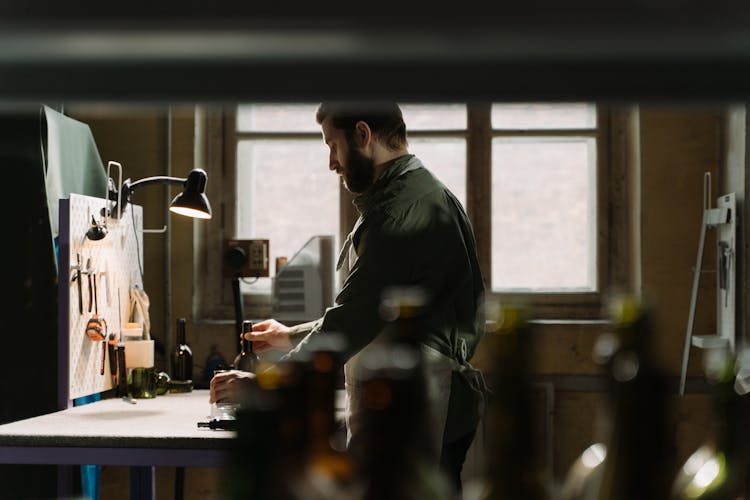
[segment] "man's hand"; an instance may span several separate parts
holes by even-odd
[[[273,349],[278,349],[284,351],[289,351],[292,346],[290,339],[291,328],[273,319],[269,319],[253,324],[252,332],[244,333],[245,338],[253,342],[253,350],[257,353],[261,353]]]
[[[230,402],[234,403],[238,402],[242,399],[242,395],[248,391],[255,382],[256,377],[254,373],[235,370],[228,371],[215,374],[210,383],[210,403],[221,402]]]

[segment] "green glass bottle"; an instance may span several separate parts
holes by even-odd
[[[174,375],[172,379],[176,381],[192,381],[193,377],[193,356],[192,351],[186,340],[186,318],[178,318],[176,326],[176,343],[172,358]]]

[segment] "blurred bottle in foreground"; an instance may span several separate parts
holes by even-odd
[[[335,395],[341,373],[341,358],[344,347],[343,337],[328,333],[307,342],[305,350],[296,358],[275,364],[260,363],[257,367],[255,383],[243,397],[236,412],[237,436],[228,469],[227,494],[229,499],[284,500],[350,500],[354,465],[347,451],[335,449],[332,442],[337,431]]]
[[[307,498],[299,487],[306,452],[308,403],[305,388],[305,362],[287,362],[276,365],[259,365],[255,381],[243,396],[235,413],[236,423],[236,436],[230,449],[229,462],[225,470],[224,492],[222,497],[231,500],[249,499],[260,500],[299,500]]]
[[[601,334],[594,347],[594,360],[604,368],[608,401],[608,428],[604,440],[586,449],[570,470],[561,489],[559,497],[565,500],[660,500],[668,498],[674,463],[674,422],[668,380],[656,359],[653,351],[654,333],[653,309],[630,295],[611,299],[609,305],[612,331]]]
[[[450,485],[435,462],[429,438],[429,424],[422,371],[415,351],[404,345],[383,345],[371,348],[368,359],[363,360],[361,379],[361,407],[362,428],[357,440],[352,442],[351,451],[357,467],[358,485],[353,492],[359,500],[401,500],[424,499],[447,500],[452,498]]]
[[[439,444],[435,440],[434,418],[425,371],[425,361],[421,345],[425,335],[423,312],[429,300],[422,289],[411,287],[395,287],[384,291],[381,303],[381,316],[386,323],[380,335],[357,355],[356,362],[348,364],[347,385],[357,384],[356,390],[350,392],[350,405],[356,409],[349,417],[351,435],[349,449],[356,466],[356,485],[351,497],[361,500],[453,499],[452,488],[439,466]]]
[[[301,486],[311,500],[326,500],[349,499],[353,485],[355,466],[351,456],[346,449],[345,432],[337,415],[336,402],[336,394],[342,380],[342,362],[346,339],[341,335],[327,332],[308,343],[309,359],[309,366],[306,377],[307,395],[309,399],[307,456]]]
[[[485,341],[487,349],[491,352],[489,361],[492,367],[487,373],[489,388],[491,393],[485,418],[486,448],[485,491],[481,498],[485,500],[509,500],[513,499],[542,500],[549,498],[549,488],[533,426],[532,389],[530,366],[532,349],[531,328],[526,307],[489,301],[486,306],[488,325]]]
[[[678,471],[673,484],[672,495],[673,500],[693,499],[711,500],[748,498],[748,481],[750,477],[750,448],[748,424],[750,420],[749,394],[750,388],[750,352],[744,351],[736,356],[725,349],[711,349],[704,354],[705,377],[712,387],[713,411],[713,424],[706,443],[693,452]]]

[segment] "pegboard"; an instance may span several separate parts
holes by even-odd
[[[143,256],[143,223],[141,206],[128,204],[120,220],[111,217],[106,220],[107,235],[96,242],[85,236],[92,224],[92,215],[101,226],[105,223],[101,212],[107,202],[102,198],[71,194],[69,199],[60,199],[59,280],[59,312],[58,321],[59,347],[58,368],[61,380],[58,389],[60,402],[67,400],[68,406],[73,399],[106,391],[113,387],[113,375],[110,370],[108,351],[101,341],[93,341],[86,334],[87,322],[96,314],[106,322],[107,334],[114,333],[118,341],[122,325],[130,320],[131,305],[129,292],[133,286],[143,288],[142,276]]]

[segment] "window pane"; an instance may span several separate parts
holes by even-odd
[[[319,104],[251,104],[238,106],[237,113],[237,127],[239,131],[244,132],[258,131],[267,132],[320,132],[320,128],[315,119],[315,113]]]
[[[417,156],[425,166],[430,171],[447,186],[465,207],[466,201],[466,142],[462,139],[447,139],[443,138],[437,139],[419,138],[409,140],[409,151]]]
[[[492,129],[542,129],[596,128],[596,108],[594,104],[586,103],[554,104],[534,103],[520,103],[516,104],[492,104]]]
[[[275,132],[319,132],[320,128],[315,119],[315,112],[319,103],[309,104],[248,104],[238,106],[237,119],[237,127],[240,132],[252,131]],[[442,104],[438,105],[418,104],[405,104],[401,106],[407,130],[431,130],[466,129],[466,106],[462,104]]]
[[[281,256],[292,257],[312,235],[332,235],[338,241],[339,225],[339,177],[327,168],[328,154],[322,142],[315,140],[279,141],[239,141],[238,146],[238,238],[247,239],[252,238],[269,239],[270,261],[270,275],[276,275],[275,258]],[[270,279],[262,279],[253,289],[270,290]],[[333,248],[339,248],[336,240]]]
[[[447,130],[464,129],[467,127],[466,104],[399,104],[402,110],[403,117],[407,128],[407,133],[412,130]]]
[[[521,289],[528,291],[591,291],[595,289],[596,245],[595,217],[596,211],[595,140],[585,138],[557,139],[499,139],[493,139],[492,164],[492,289],[497,290]]]

